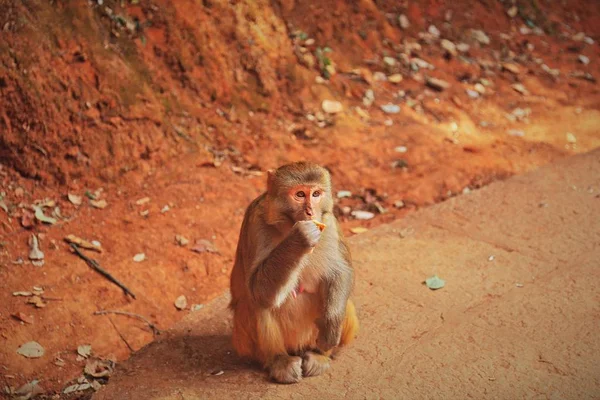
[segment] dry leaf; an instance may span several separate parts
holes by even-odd
[[[27,303],[30,304],[34,304],[36,308],[42,308],[46,307],[46,303],[44,303],[41,297],[35,295],[28,299]]]
[[[185,296],[183,294],[176,299],[174,304],[177,309],[182,310],[186,308],[187,306],[187,300]]]
[[[97,252],[101,253],[102,251],[101,245],[98,243],[91,242],[76,236],[72,234],[68,234],[64,239],[67,243],[71,243],[75,244],[80,247],[85,249],[97,251]]]
[[[39,381],[38,380],[34,380],[30,382],[23,385],[13,393],[19,397],[15,397],[20,400],[31,399],[39,395],[44,393],[44,390],[38,385]]]
[[[149,197],[145,197],[143,198],[142,198],[136,201],[136,205],[142,205],[147,203],[150,202],[150,198]]]
[[[106,200],[102,199],[100,200],[90,200],[90,204],[94,207],[99,209],[103,209],[107,207],[108,204]]]
[[[68,200],[74,205],[76,206],[80,206],[81,205],[83,200],[82,197],[74,194],[68,193],[67,196]]]
[[[55,218],[49,217],[45,215],[41,206],[39,206],[33,205],[32,207],[34,210],[35,214],[34,214],[36,219],[42,222],[50,224],[54,224],[58,221]]]
[[[91,376],[95,378],[99,378],[108,377],[113,373],[114,367],[114,362],[107,360],[91,359],[87,361],[84,370],[86,374]]]
[[[21,312],[16,312],[18,313],[12,314],[13,318],[17,319],[18,320],[29,324],[33,324],[34,321],[33,316],[29,316]]]
[[[211,241],[203,239],[199,239],[201,240],[197,240],[193,247],[192,246],[191,250],[198,253],[210,252],[208,253],[219,253],[219,252],[215,245]]]
[[[28,297],[33,295],[33,293],[28,291],[17,291],[12,293],[13,296],[21,296]]]
[[[92,349],[91,345],[79,345],[77,349],[77,353],[81,356],[85,358],[89,357],[91,355]]]
[[[181,235],[176,235],[175,238],[177,244],[181,246],[186,246],[189,242],[189,240],[188,239]]]
[[[29,241],[30,246],[31,250],[30,249],[29,258],[31,260],[43,260],[44,258],[44,254],[39,248],[39,243],[38,239],[36,235],[32,235]]]
[[[30,358],[39,358],[43,356],[45,352],[44,348],[37,342],[31,341],[24,344],[17,349],[17,353],[25,357]]]

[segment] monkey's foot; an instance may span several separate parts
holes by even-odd
[[[302,378],[303,359],[297,356],[277,355],[270,365],[269,370],[271,379],[280,383],[298,383]]]
[[[312,376],[317,376],[322,374],[327,371],[330,367],[330,359],[328,356],[309,351],[304,354],[302,362],[302,370],[303,376],[307,377]]]

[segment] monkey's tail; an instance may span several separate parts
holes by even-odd
[[[346,308],[346,312],[343,324],[340,345],[341,346],[347,345],[353,341],[359,329],[359,324],[357,316],[355,307],[352,301],[348,300]]]

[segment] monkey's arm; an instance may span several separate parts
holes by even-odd
[[[262,259],[258,256],[258,261],[251,268],[248,285],[251,296],[260,307],[267,308],[279,307],[295,287],[302,267],[302,259],[316,243],[310,236],[311,232],[306,232],[306,227],[317,229],[312,223],[302,226],[300,222],[293,228],[289,235]]]
[[[351,264],[350,253],[344,242],[340,242],[340,250],[341,254],[330,273],[325,279],[321,288],[321,295],[323,299],[323,312],[321,317],[317,321],[317,325],[319,329],[319,335],[317,341],[317,347],[324,352],[329,350],[339,344],[345,315],[347,302],[353,285],[353,270]]]

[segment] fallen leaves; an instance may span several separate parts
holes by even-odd
[[[91,355],[92,349],[91,345],[79,345],[77,349],[77,354],[82,357],[84,358],[88,358]]]
[[[85,249],[92,250],[96,251],[100,253],[103,251],[101,245],[98,243],[88,241],[72,234],[68,234],[64,239],[67,243],[71,243],[75,244],[80,247]]]
[[[28,324],[32,324],[34,323],[34,319],[32,315],[27,315],[21,312],[18,312],[11,315],[13,318],[17,320]]]
[[[90,200],[90,204],[95,208],[102,209],[106,208],[108,204],[106,200],[102,199],[98,200]]]
[[[80,206],[82,204],[83,200],[82,196],[80,196],[70,193],[68,193],[67,196],[68,200],[74,205],[76,206]]]
[[[43,356],[45,352],[44,348],[36,341],[31,341],[24,344],[17,349],[17,353],[27,358],[39,358]]]
[[[39,248],[39,243],[38,239],[36,235],[32,235],[29,241],[30,249],[29,258],[35,266],[42,266],[44,263],[44,254]]]
[[[445,285],[445,281],[437,276],[438,275],[435,275],[431,277],[426,279],[425,282],[426,285],[429,289],[434,290],[440,289],[444,287]]]
[[[44,223],[50,224],[54,224],[58,221],[55,218],[49,217],[45,215],[43,210],[41,206],[39,206],[33,205],[32,207],[34,211],[34,215],[36,219]]]
[[[191,250],[198,253],[202,253],[206,252],[211,253],[219,253],[219,251],[212,241],[201,239],[197,240],[193,247],[192,246]]]

